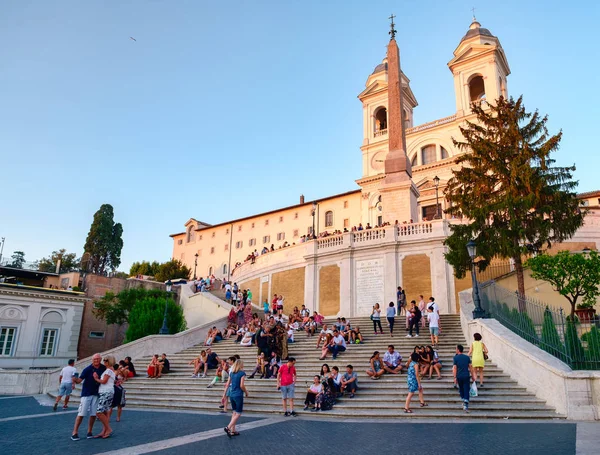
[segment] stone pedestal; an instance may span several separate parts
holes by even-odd
[[[380,189],[382,197],[383,215],[384,222],[389,222],[392,226],[397,219],[401,225],[404,222],[410,222],[411,218],[415,222],[419,220],[418,213],[418,203],[419,191],[414,183],[411,179],[397,183],[388,183],[386,178],[386,182]]]

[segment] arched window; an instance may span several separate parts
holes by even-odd
[[[421,149],[421,163],[424,165],[432,163],[436,161],[437,161],[436,152],[436,148],[435,144],[431,144],[426,146]]]
[[[444,147],[441,147],[441,159],[445,159],[449,157],[449,155],[447,151]]]
[[[325,214],[325,226],[328,227],[332,227],[333,225],[333,212],[331,211],[327,211]]]
[[[192,224],[191,226],[189,226],[187,233],[187,241],[188,243],[194,241],[195,236],[194,227]]]
[[[214,267],[210,266],[208,271],[208,275],[211,276],[213,273],[213,268]]]
[[[385,107],[379,107],[375,113],[375,121],[374,130],[376,136],[383,134],[384,131],[387,131],[387,111]]]
[[[222,274],[225,275],[227,274],[227,264],[223,264],[222,269]]]
[[[469,87],[470,101],[475,102],[482,100],[486,98],[484,80],[482,76],[478,75],[471,79],[469,83]]]

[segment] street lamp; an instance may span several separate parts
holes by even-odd
[[[194,278],[192,279],[196,280],[197,278],[197,273],[196,275],[197,267],[197,262],[199,255],[197,252],[194,256],[195,256],[194,271]]]
[[[441,217],[439,206],[439,198],[438,193],[440,180],[438,176],[434,176],[433,181],[435,186],[436,194],[436,212],[435,219],[440,219]]]
[[[169,334],[169,330],[167,324],[167,310],[168,306],[169,294],[170,293],[172,288],[172,283],[169,279],[166,283],[166,290],[167,294],[165,302],[165,308],[164,313],[163,324],[161,328],[159,333],[162,335],[167,335]]]
[[[312,207],[312,234],[313,238],[316,237],[315,232],[315,218],[317,206],[316,202],[313,202]]]
[[[475,309],[473,311],[473,319],[481,318],[485,318],[485,311],[482,309],[475,269],[476,247],[476,243],[474,240],[470,240],[466,245],[468,253],[471,259],[471,271],[473,295],[473,300],[475,305]]]

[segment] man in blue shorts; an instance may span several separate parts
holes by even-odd
[[[71,438],[74,442],[79,440],[78,431],[84,417],[89,417],[87,437],[89,439],[93,438],[92,430],[96,417],[100,384],[93,378],[95,373],[99,378],[107,368],[101,364],[102,356],[98,353],[93,355],[92,360],[92,364],[87,367],[83,370],[78,378],[73,377],[73,383],[79,384],[83,382],[81,397],[79,408]]]

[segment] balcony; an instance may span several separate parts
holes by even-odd
[[[384,129],[378,130],[374,132],[374,137],[386,136],[388,133],[387,127],[386,129]]]

